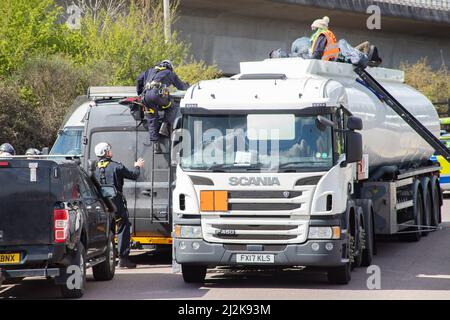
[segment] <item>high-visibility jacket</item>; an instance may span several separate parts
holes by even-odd
[[[319,36],[323,34],[326,38],[327,42],[325,48],[322,58],[322,60],[337,60],[339,53],[339,48],[336,42],[336,40],[335,36],[333,32],[329,30],[322,30],[321,32],[316,35],[315,35],[311,48],[311,55],[316,45],[317,39],[318,41]]]

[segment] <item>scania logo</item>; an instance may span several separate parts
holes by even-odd
[[[230,177],[229,180],[229,184],[232,186],[239,186],[237,185],[244,186],[269,186],[280,185],[279,179],[276,177]]]

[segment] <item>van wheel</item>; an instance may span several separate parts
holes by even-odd
[[[207,270],[207,266],[189,265],[182,265],[181,268],[182,268],[182,272],[183,278],[186,283],[203,283],[205,279]]]
[[[93,267],[93,276],[96,281],[107,281],[113,279],[115,272],[115,265],[116,255],[114,241],[114,236],[111,231],[109,237],[106,251],[104,255],[106,259],[105,261]]]
[[[69,266],[67,269],[68,278],[66,283],[61,285],[60,286],[61,293],[64,298],[81,298],[84,294],[86,283],[86,254],[84,246],[80,241],[78,244],[72,260],[72,266]],[[73,268],[74,266],[79,268]]]

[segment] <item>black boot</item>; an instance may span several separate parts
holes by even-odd
[[[120,257],[119,260],[119,268],[123,268],[132,269],[136,268],[137,265],[131,261],[130,261],[129,257]]]
[[[153,141],[153,151],[155,154],[159,154],[163,153],[161,147],[160,143],[159,141],[155,141],[154,143]]]

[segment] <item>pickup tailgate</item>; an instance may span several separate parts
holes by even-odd
[[[57,198],[52,194],[51,185],[51,174],[55,163],[51,161],[33,160],[4,160],[0,159],[0,247],[14,245],[22,245],[47,244],[51,243],[53,236],[53,209]]]

